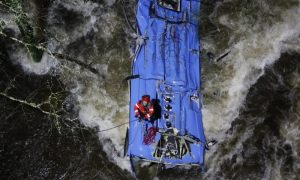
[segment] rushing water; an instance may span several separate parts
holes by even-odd
[[[160,178],[193,179],[300,179],[300,143],[299,139],[300,113],[300,62],[300,0],[263,0],[259,1],[237,0],[202,0],[200,26],[202,60],[202,91],[204,95],[203,120],[208,140],[213,137],[220,142],[206,153],[207,172],[203,175],[193,169],[169,169],[156,175]],[[66,55],[76,60],[71,61],[67,58],[57,58],[45,52],[40,63],[33,62],[23,45],[1,37],[1,57],[15,65],[19,64],[25,73],[39,77],[43,74],[41,82],[47,81],[47,75],[55,78],[54,85],[62,88],[67,93],[60,97],[63,104],[67,104],[67,111],[71,109],[72,118],[78,118],[83,125],[100,131],[128,121],[128,85],[123,80],[130,72],[133,39],[134,35],[125,20],[121,1],[109,0],[92,0],[88,1],[78,0],[55,0],[49,1],[23,0],[23,9],[27,15],[37,37],[50,51]],[[56,167],[46,171],[51,175],[42,177],[88,179],[97,178],[116,179],[129,177],[117,168],[130,170],[128,159],[122,157],[126,126],[88,136],[89,141],[79,137],[77,143],[91,148],[72,154],[75,159],[85,159],[80,164],[86,171],[70,171],[75,165],[69,156],[56,158],[56,161],[49,161]],[[18,39],[23,38],[16,22],[16,14],[0,4],[1,21],[4,25],[4,31]],[[126,11],[130,22],[134,22],[134,0],[130,4],[126,4]],[[39,173],[25,168],[32,176],[26,176],[22,174],[4,177],[29,178],[39,177]],[[1,159],[7,164],[15,164],[8,160],[7,149],[0,151]],[[42,163],[35,165],[29,165],[37,169],[50,166]],[[78,148],[77,144],[73,145],[59,146],[62,151],[66,148]],[[228,52],[228,56],[216,61],[217,57]],[[27,150],[28,146],[18,146],[18,151]],[[12,65],[2,66],[3,71],[8,71]],[[57,150],[58,145],[52,143],[53,147],[49,152]],[[88,153],[97,156],[94,161],[90,159]],[[24,158],[24,166],[27,162],[37,162]],[[13,173],[18,166],[9,166]],[[58,171],[59,167],[67,170],[63,173]],[[63,143],[69,138],[62,135]],[[3,75],[0,82],[7,82]],[[99,139],[100,145],[95,142],[95,137]],[[2,112],[13,111],[2,108]],[[25,121],[28,116],[18,118]],[[1,122],[8,120],[1,116]],[[37,159],[45,157],[37,154]],[[79,129],[73,131],[77,136]],[[3,129],[7,125],[2,123]],[[89,174],[87,169],[94,173]],[[0,134],[3,139],[7,137]],[[109,164],[108,169],[104,163]],[[40,141],[28,138],[32,141]],[[4,64],[9,64],[6,60]]]

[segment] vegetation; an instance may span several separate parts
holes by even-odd
[[[27,15],[23,10],[22,4],[22,0],[6,0],[5,3],[1,2],[0,3],[3,6],[7,8],[11,11],[12,11],[15,17],[15,21],[20,31],[22,36],[22,40],[24,43],[29,55],[35,62],[39,62],[41,59],[44,51],[36,47],[40,44],[34,34],[34,30],[32,25],[30,24],[29,19]],[[5,24],[1,23],[0,30],[2,31],[4,26],[3,25]]]

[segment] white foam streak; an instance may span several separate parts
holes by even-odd
[[[282,13],[283,20],[262,31],[256,32],[257,28],[251,29],[246,29],[242,22],[238,27],[239,22],[233,22],[225,17],[220,18],[220,23],[240,32],[247,32],[231,49],[231,53],[226,57],[221,71],[214,75],[210,82],[207,82],[204,88],[206,92],[213,92],[217,89],[220,93],[220,97],[218,100],[205,103],[202,110],[203,116],[203,120],[207,137],[216,137],[218,141],[222,141],[227,137],[226,132],[230,127],[233,120],[239,115],[239,111],[242,107],[249,89],[264,73],[264,69],[276,61],[280,56],[283,51],[288,51],[290,42],[294,42],[293,38],[298,38],[300,34],[300,18],[299,8],[286,11]],[[67,84],[72,84],[71,92],[76,96],[80,107],[79,114],[79,118],[84,125],[90,127],[98,127],[100,131],[128,121],[128,106],[122,106],[112,98],[103,86],[103,79],[91,73],[84,72],[77,66],[73,64],[68,64],[68,67],[60,67],[65,70],[63,80]],[[72,1],[62,0],[58,0],[54,2],[49,14],[49,22],[56,21],[57,10],[60,5],[68,10],[77,12],[87,19],[80,25],[74,29],[68,31],[62,27],[56,26],[50,29],[56,39],[48,45],[53,51],[60,52],[64,50],[68,45],[82,37],[84,37],[91,31],[100,31],[99,25],[105,26],[101,28],[101,33],[98,33],[101,38],[110,38],[117,23],[112,20],[117,16],[113,13],[96,13],[101,5],[95,3],[76,0]],[[125,134],[125,126],[108,131],[99,133],[99,138],[103,145],[103,149],[107,154],[110,160],[114,162],[122,168],[130,170],[129,161],[120,156],[123,149],[124,138]],[[14,59],[21,64],[24,70],[38,74],[45,74],[53,67],[57,67],[59,63],[44,53],[41,63],[36,63],[28,58],[24,58],[25,51],[21,51],[17,53],[11,53]],[[216,166],[209,170],[212,174],[219,168],[218,163],[242,150],[242,143],[253,133],[249,131],[242,136],[239,140],[239,145],[226,155],[221,157],[218,156],[214,157],[211,156],[217,149],[208,152],[208,159],[210,159],[210,163]],[[102,66],[101,73],[107,74],[107,66]],[[125,102],[130,97],[124,97]],[[296,132],[291,131],[293,137]],[[266,172],[266,177],[271,174]],[[98,27],[97,23],[101,20]]]
[[[100,76],[87,71],[82,71],[81,68],[74,64],[67,64],[62,68],[66,69],[64,71],[62,80],[71,87],[71,91],[77,99],[79,104],[79,119],[85,126],[98,128],[100,131],[110,128],[128,121],[128,103],[122,103],[126,106],[121,106],[106,90],[104,86],[105,80]],[[53,5],[50,12],[50,18],[47,20],[53,24],[59,23],[60,18],[61,8],[65,9],[78,15],[81,23],[76,24],[76,28],[67,30],[69,29],[65,27],[53,26],[52,33],[57,36],[54,41],[56,43],[52,48],[59,52],[64,50],[69,45],[73,42],[77,42],[82,37],[86,38],[87,34],[91,32],[97,34],[98,38],[108,39],[112,37],[112,33],[116,27],[118,23],[115,12],[104,10],[103,5],[87,1],[88,2],[77,0],[73,1],[61,0],[56,0]],[[99,139],[103,147],[104,152],[106,152],[109,160],[113,162],[122,168],[130,170],[129,161],[122,157],[124,140],[126,132],[126,126],[122,126],[105,132],[99,132]],[[103,75],[108,75],[108,66],[103,64],[98,64],[96,63],[92,65]],[[97,44],[94,44],[96,52],[97,49]],[[125,102],[129,97],[124,97]],[[89,59],[84,59],[85,61],[89,61]]]
[[[91,86],[83,85],[79,85],[79,87],[76,87],[76,93],[80,106],[79,117],[81,121],[85,126],[92,127],[99,127],[99,131],[110,128],[123,123],[127,121],[128,113],[128,105],[122,107],[118,105],[118,103],[111,98],[104,89],[100,88],[100,84],[96,82]],[[120,154],[122,154],[126,127],[122,127],[99,133],[100,140],[103,146],[103,150],[107,153],[109,159],[124,169],[130,170],[129,160],[123,158]]]
[[[249,33],[250,35],[242,39],[233,46],[231,54],[226,58],[222,72],[217,77],[212,84],[217,83],[217,88],[222,88],[222,92],[225,93],[217,102],[212,102],[204,106],[203,113],[204,120],[203,120],[207,136],[217,137],[220,142],[231,137],[225,133],[230,127],[233,120],[239,115],[239,111],[242,107],[250,87],[263,75],[266,68],[280,58],[282,52],[287,50],[283,43],[299,37],[300,31],[300,14],[298,9],[291,9],[282,13],[283,21],[277,23],[261,32],[257,32]],[[237,147],[231,148],[230,152],[227,152],[226,155],[218,153],[213,153],[219,149],[217,148],[213,149],[213,151],[209,151],[207,154],[208,163],[212,165],[207,174],[213,174],[219,170],[219,164],[226,159],[232,159],[233,154],[239,154],[243,149],[242,143],[250,137],[253,131],[248,131],[238,138]],[[268,175],[267,171],[264,177],[273,176],[275,172],[271,171]],[[212,89],[205,91],[214,91]],[[225,81],[223,76],[226,76]],[[208,89],[213,88],[209,86]]]
[[[15,51],[9,54],[11,59],[22,66],[22,68],[25,72],[34,73],[40,75],[46,74],[50,71],[49,70],[53,68],[54,69],[59,63],[57,60],[46,53],[44,53],[40,62],[34,62],[33,59],[28,57],[28,52],[24,49],[15,49]]]
[[[95,3],[88,1],[87,2],[83,1],[73,0],[75,1],[60,0],[54,1],[54,2],[50,12],[49,13],[48,21],[53,23],[54,22],[58,24],[61,24],[61,26],[56,26],[52,28],[51,28],[49,32],[53,35],[55,39],[59,41],[60,47],[64,47],[73,42],[81,37],[85,37],[91,30],[97,32],[98,30],[96,25],[97,17],[94,13],[99,7],[99,5]],[[55,11],[59,11],[62,7],[66,9],[67,11],[74,12],[86,19],[80,26],[76,26],[76,28],[72,28],[74,29],[63,27],[68,25],[62,24],[65,22],[61,22],[61,17],[57,18],[57,12]]]
[[[222,73],[211,84],[215,85],[217,83],[217,87],[221,89],[222,94],[226,94],[225,98],[221,99],[218,104],[211,102],[210,104],[206,104],[203,109],[204,123],[208,135],[219,134],[219,139],[223,139],[225,131],[230,127],[232,121],[239,115],[239,111],[243,104],[249,89],[264,73],[264,69],[279,59],[283,50],[282,45],[284,41],[287,41],[299,36],[300,32],[300,27],[299,14],[297,10],[293,9],[283,13],[284,21],[276,24],[262,32],[253,32],[251,35],[235,44],[232,49],[231,54],[226,58]],[[208,87],[207,88],[215,88],[215,86]],[[223,76],[227,76],[225,80]]]

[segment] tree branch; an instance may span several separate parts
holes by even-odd
[[[84,68],[89,70],[90,71],[95,74],[100,74],[97,69],[94,68],[90,66],[90,64],[85,63],[80,60],[77,59],[64,54],[52,52],[52,51],[40,45],[33,45],[22,41],[16,38],[9,36],[6,34],[0,31],[0,35],[1,35],[14,41],[26,47],[35,47],[36,49],[45,51],[48,54],[53,58],[58,59],[63,59],[67,61],[75,63],[80,66]]]
[[[43,110],[41,107],[42,104],[38,104],[25,101],[26,100],[18,99],[17,98],[7,95],[6,93],[0,92],[0,95],[6,98],[19,103],[26,105],[32,108],[36,109],[45,114],[51,116],[58,118],[61,116],[59,115],[58,114]]]

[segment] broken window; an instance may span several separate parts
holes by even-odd
[[[181,0],[158,0],[158,4],[163,7],[171,10],[177,11],[179,12],[181,8]]]

